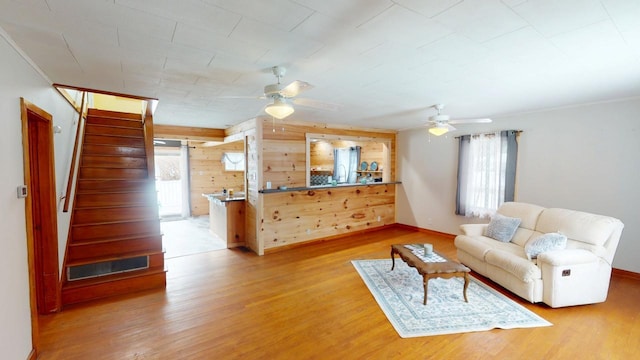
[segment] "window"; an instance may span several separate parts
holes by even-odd
[[[467,135],[459,138],[458,182],[456,202],[456,215],[484,217],[492,215],[502,203],[514,200],[517,151],[518,146],[517,141],[518,131],[511,130],[478,135]]]
[[[356,183],[357,177],[357,171],[360,165],[361,147],[359,146],[353,146],[355,147],[341,148],[334,149],[334,179],[339,183]]]
[[[245,167],[245,158],[244,153],[224,153],[223,156],[222,161],[225,167],[225,171],[244,171]]]

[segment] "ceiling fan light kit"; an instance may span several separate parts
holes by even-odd
[[[301,93],[314,88],[314,86],[304,81],[296,80],[284,86],[281,81],[286,72],[286,68],[281,66],[274,66],[270,69],[278,81],[274,84],[269,84],[264,86],[263,95],[258,97],[248,97],[248,98],[267,99],[273,100],[272,103],[264,107],[263,111],[277,119],[283,119],[294,113],[295,110],[292,104],[324,110],[329,110],[334,111],[338,110],[339,106],[335,104],[325,103],[311,99],[295,98]],[[247,98],[246,96],[229,96],[225,98]]]
[[[455,127],[445,123],[436,123],[433,127],[429,128],[428,132],[436,136],[440,136],[447,133],[447,132],[456,130]]]
[[[283,119],[290,115],[294,112],[294,108],[289,104],[284,99],[280,97],[275,97],[273,103],[266,106],[264,110],[266,113],[278,119]]]
[[[449,115],[441,114],[441,112],[444,108],[444,104],[436,104],[431,107],[436,109],[437,113],[436,115],[430,116],[428,122],[431,126],[428,130],[431,135],[440,136],[447,133],[447,132],[456,130],[456,128],[449,124],[453,123],[457,124],[474,123],[489,123],[493,121],[487,118],[475,119],[469,119],[451,120]]]

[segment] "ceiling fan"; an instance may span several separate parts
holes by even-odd
[[[429,117],[428,121],[429,125],[429,133],[430,133],[436,136],[440,136],[450,131],[456,130],[457,129],[450,124],[459,124],[482,123],[490,123],[493,121],[488,118],[464,119],[451,120],[449,115],[442,114],[441,112],[444,108],[444,104],[436,104],[431,107],[437,110],[437,114]]]
[[[338,110],[340,106],[336,104],[326,103],[310,99],[298,98],[294,97],[305,91],[312,89],[314,86],[304,81],[296,80],[284,86],[281,81],[286,72],[286,68],[282,66],[273,66],[271,69],[277,80],[277,83],[264,86],[264,95],[257,98],[262,99],[270,99],[273,101],[264,107],[264,111],[275,118],[282,119],[292,114],[295,110],[291,103],[298,105],[325,110],[330,110],[334,111]]]

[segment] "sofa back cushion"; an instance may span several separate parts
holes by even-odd
[[[545,208],[536,205],[518,202],[506,202],[499,208],[497,212],[503,215],[521,219],[519,227],[511,240],[511,242],[523,247],[533,234],[539,216]]]
[[[505,216],[517,218],[521,219],[519,227],[532,230],[536,229],[537,222],[540,215],[545,208],[536,205],[518,202],[506,202],[500,206],[497,212]]]
[[[560,232],[572,240],[583,242],[597,247],[604,246],[620,222],[615,218],[583,212],[565,209],[551,208],[543,211],[539,218],[536,230],[542,233]]]

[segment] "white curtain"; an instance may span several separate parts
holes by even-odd
[[[484,217],[493,215],[500,205],[505,202],[505,193],[507,197],[506,201],[513,201],[513,185],[509,183],[515,180],[515,155],[509,149],[510,144],[515,143],[515,138],[511,142],[507,137],[507,131],[477,135],[465,136],[460,139],[460,151],[459,156],[457,214],[468,216]],[[517,153],[517,144],[514,149]]]
[[[191,216],[190,205],[190,171],[189,156],[189,152],[188,141],[181,141],[180,154],[180,163],[181,185],[181,192],[182,196],[181,207],[181,215],[183,218],[187,218]]]
[[[361,147],[356,145],[355,147],[334,149],[334,179],[339,183],[355,183],[357,179],[357,171],[359,167]]]

